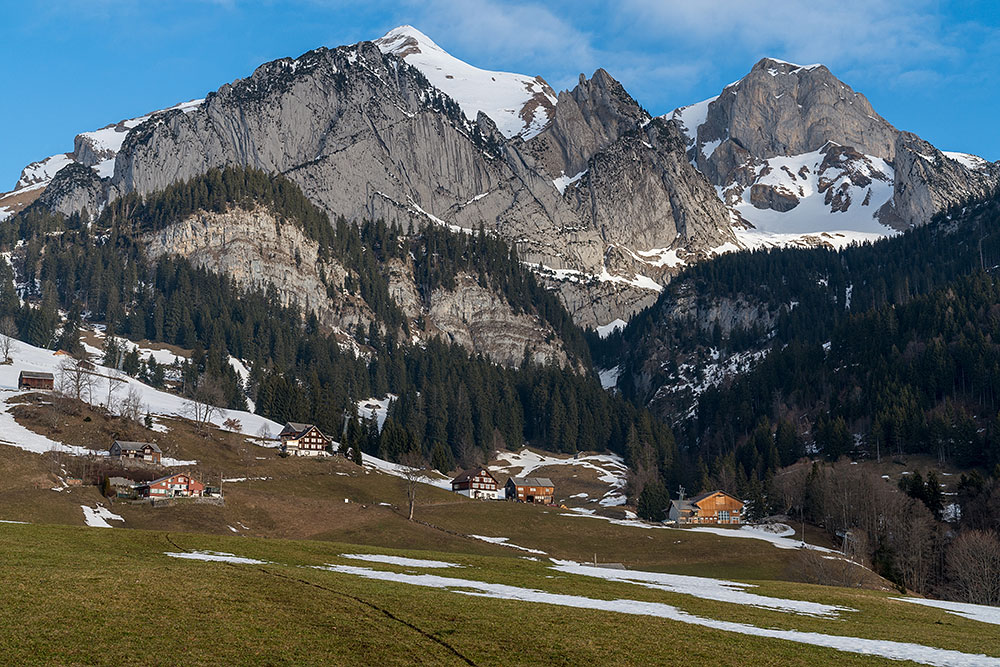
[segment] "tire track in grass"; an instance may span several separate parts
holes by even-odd
[[[304,579],[270,571],[262,567],[257,567],[258,572],[277,578],[298,583],[319,589],[351,600],[362,605],[366,606],[390,619],[407,627],[442,647],[469,666],[478,667],[475,662],[466,656],[445,640],[396,615],[391,611],[363,598]],[[167,532],[164,537],[173,547],[183,552],[192,551],[177,544]],[[241,569],[236,564],[222,563],[232,568]]]

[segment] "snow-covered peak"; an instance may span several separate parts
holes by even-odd
[[[799,70],[809,71],[824,66],[819,63],[804,66],[776,58],[766,57],[760,60],[754,67],[754,69],[767,69],[769,73],[773,70],[779,70],[787,72],[791,72]]]
[[[455,100],[469,120],[474,122],[480,110],[492,119],[501,133],[508,138],[519,136],[528,139],[536,135],[547,125],[553,114],[556,98],[555,92],[542,78],[512,73],[483,70],[470,65],[450,55],[420,31],[408,24],[391,30],[374,42],[383,53],[395,55],[418,69],[432,84]]]

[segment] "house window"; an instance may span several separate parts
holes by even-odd
[[[729,522],[730,518],[730,512],[727,510],[720,510],[718,513],[718,518],[720,522]]]

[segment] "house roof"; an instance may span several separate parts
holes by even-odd
[[[742,501],[734,496],[721,490],[712,490],[714,491],[704,492],[698,495],[688,499],[692,504],[696,504],[707,498],[712,496],[716,494],[722,494],[734,499],[742,503]]]
[[[142,442],[120,441],[115,441],[115,444],[118,444],[121,450],[130,451],[138,451],[143,449],[148,446],[155,452],[161,453],[161,449],[154,443]]]
[[[312,429],[316,428],[314,424],[309,424],[293,422],[287,422],[279,435],[293,435],[299,437]]]
[[[42,379],[54,380],[54,374],[47,372],[31,371],[23,370],[20,372],[20,376],[25,378]]]
[[[451,481],[453,484],[468,481],[473,477],[478,476],[481,472],[485,472],[495,483],[497,482],[496,478],[485,468],[478,468],[476,469],[464,471]]]
[[[541,486],[546,487],[554,487],[554,485],[549,478],[535,477],[511,477],[510,480],[512,480],[516,486],[532,486],[537,487]]]
[[[133,487],[137,484],[132,480],[122,477],[117,476],[113,476],[109,478],[109,482],[112,486]]]
[[[190,482],[198,482],[189,473],[185,472],[177,472],[143,483],[139,486],[150,486],[159,483],[177,476],[182,475],[186,476]]]

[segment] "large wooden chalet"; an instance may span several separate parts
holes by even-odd
[[[510,477],[505,486],[505,494],[507,499],[530,503],[551,504],[554,498],[554,485],[550,479],[535,477]]]
[[[54,387],[54,378],[53,373],[32,371],[20,371],[18,381],[18,389],[31,389],[52,390]]]
[[[125,462],[139,461],[157,465],[161,464],[162,458],[162,451],[155,443],[141,442],[115,441],[110,448],[107,456],[116,458],[120,461]]]
[[[333,442],[323,434],[315,425],[287,422],[279,435],[281,442],[280,450],[284,453],[291,456],[324,456],[329,448]]]
[[[698,495],[689,499],[680,498],[672,501],[669,509],[668,518],[679,525],[690,524],[738,524],[742,523],[744,503],[730,494],[720,490],[715,490]]]
[[[204,484],[194,479],[187,473],[175,473],[140,485],[136,488],[137,496],[153,498],[195,497],[201,497],[205,489]]]
[[[462,473],[451,481],[453,492],[475,499],[485,499],[496,500],[499,495],[499,484],[495,477],[485,468],[477,468]]]

